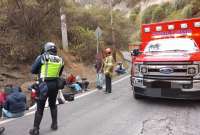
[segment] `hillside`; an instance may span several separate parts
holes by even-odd
[[[55,42],[59,51],[59,55],[65,58],[65,69],[67,73],[74,73],[94,80],[93,76],[88,75],[95,75],[93,65],[95,61],[96,49],[96,42],[95,31],[98,25],[103,30],[103,34],[100,40],[100,48],[101,52],[105,47],[112,47],[112,37],[110,36],[112,32],[110,22],[109,8],[93,6],[88,9],[85,8],[79,4],[67,0],[62,3],[54,0],[28,0],[4,0],[0,2],[0,56],[1,58],[0,63],[0,88],[8,84],[22,84],[23,82],[33,80],[34,78],[30,73],[30,67],[37,55],[41,53],[42,48],[44,44],[49,41]],[[128,37],[129,19],[124,17],[121,12],[113,11],[113,17],[115,20],[114,28],[116,48],[121,49],[125,48],[128,43]],[[68,29],[69,50],[66,53],[62,48],[62,42],[60,18],[60,5],[62,5],[63,12],[67,17],[66,22]]]
[[[151,23],[169,20],[191,18],[200,16],[200,0],[113,0],[112,4],[113,6],[113,23],[111,26],[111,18],[109,1],[105,0],[100,1],[98,0],[67,0],[60,3],[54,0],[28,0],[0,0],[0,58],[1,56],[0,64],[1,68],[0,73],[0,82],[2,86],[8,83],[22,83],[23,80],[29,80],[33,79],[29,72],[31,63],[41,51],[43,44],[48,41],[55,42],[59,50],[59,55],[65,58],[66,67],[66,71],[73,72],[79,74],[87,74],[83,72],[86,69],[90,69],[95,61],[96,49],[96,42],[95,31],[98,26],[102,29],[103,33],[100,39],[100,50],[102,50],[106,47],[115,47],[117,51],[120,50],[127,49],[127,44],[140,44],[140,27],[142,23]],[[67,53],[62,50],[62,45],[60,17],[60,8],[62,4],[63,12],[67,16],[66,21],[68,30],[69,50]],[[73,67],[80,67],[83,69],[77,69]]]
[[[132,33],[130,37],[130,44],[140,44],[140,28],[141,24],[145,24],[158,22],[165,21],[174,20],[178,20],[190,18],[200,17],[200,1],[198,0],[158,0],[154,1],[152,0],[149,0],[145,1],[141,1],[141,3],[131,9],[131,12],[129,16],[131,20],[132,24]]]

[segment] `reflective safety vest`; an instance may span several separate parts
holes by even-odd
[[[44,79],[53,78],[58,78],[62,67],[64,64],[62,58],[61,58],[58,56],[56,56],[48,54],[44,54],[42,59],[42,63],[43,63],[41,67],[41,69],[40,78]]]
[[[112,77],[114,64],[114,60],[112,56],[110,55],[111,56],[107,56],[104,60],[104,74],[107,74],[111,76],[109,77]]]

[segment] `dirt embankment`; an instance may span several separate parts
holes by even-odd
[[[34,82],[34,81],[36,78],[36,76],[31,74],[31,64],[22,64],[16,65],[18,64],[12,64],[8,65],[2,64],[0,70],[0,90],[2,90],[6,85],[10,85],[11,84],[15,86],[17,85],[22,87],[23,90],[27,90],[28,85],[29,85]],[[59,52],[60,54],[63,58],[65,62],[65,68],[63,73],[63,77],[66,77],[71,73],[75,75],[80,75],[80,76],[88,79],[91,83],[95,81],[95,70],[91,63],[89,66],[77,61],[77,58],[68,53],[60,52]]]

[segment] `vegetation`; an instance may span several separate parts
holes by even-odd
[[[81,5],[68,0],[64,2],[60,3],[54,0],[0,0],[0,4],[1,8],[0,13],[4,15],[0,17],[0,25],[4,32],[2,30],[0,33],[0,49],[5,50],[1,55],[11,61],[26,62],[32,61],[41,49],[43,43],[47,41],[51,41],[55,42],[61,48],[60,12],[61,4],[67,17],[67,21],[69,44],[69,52],[70,52],[79,57],[79,60],[85,63],[91,63],[94,59],[96,52],[96,42],[95,31],[98,25],[103,31],[103,34],[100,40],[100,47],[102,48],[106,46],[112,47],[111,29],[110,18],[110,7],[91,6],[87,8]],[[125,48],[128,43],[128,31],[130,27],[129,25],[129,19],[124,16],[125,15],[118,11],[113,11],[113,29],[115,34],[116,44],[117,48]],[[114,4],[118,2],[117,0],[114,3]]]
[[[140,43],[140,36],[139,34],[140,28],[141,24],[148,23],[152,23],[156,22],[172,20],[176,19],[185,19],[189,18],[200,17],[200,1],[198,0],[173,0],[170,2],[168,2],[160,4],[155,4],[148,7],[143,11],[140,10],[140,12],[136,12],[134,7],[133,9],[130,16],[130,19],[133,25],[134,31],[130,39],[130,43],[132,44],[136,44]]]
[[[105,0],[97,1],[107,5],[103,6],[100,6],[94,2],[92,5],[86,7],[81,4],[74,3],[74,0],[66,0],[61,2],[54,0],[0,0],[0,57],[5,57],[0,63],[6,63],[9,59],[9,62],[15,61],[23,63],[31,62],[40,51],[43,44],[47,41],[52,41],[56,43],[60,49],[62,49],[61,42],[60,17],[60,7],[62,6],[67,17],[67,21],[69,44],[69,52],[76,56],[80,62],[91,63],[96,53],[96,42],[95,31],[98,25],[103,30],[103,34],[100,39],[100,48],[112,47],[112,32],[110,10],[109,1]],[[144,23],[150,23],[163,21],[177,19],[182,19],[196,17],[200,16],[200,0],[172,0],[172,1],[160,4],[152,5],[143,10],[138,3],[142,1],[148,1],[146,0],[125,0],[129,7],[133,7],[129,18],[125,17],[125,14],[117,10],[113,11],[113,29],[115,37],[115,44],[118,50],[126,48],[129,43],[134,44],[140,43],[140,26]],[[113,0],[113,6],[123,1],[121,0]],[[87,4],[92,1],[85,0]]]

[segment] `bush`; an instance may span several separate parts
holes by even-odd
[[[164,12],[165,17],[169,16],[174,10],[173,6],[172,8],[172,3],[171,2],[168,2],[164,3],[160,5],[162,9],[163,9],[165,13]]]
[[[190,4],[185,7],[184,8],[182,11],[182,15],[186,18],[191,18],[192,16],[192,10],[193,6]]]
[[[158,5],[154,5],[150,6],[146,9],[143,11],[142,16],[142,23],[151,23],[152,21],[152,14],[155,8],[157,8]]]
[[[73,49],[75,53],[76,51],[77,56],[79,56],[82,62],[86,62],[87,63],[93,61],[94,56],[96,48],[96,42],[94,34],[94,31],[92,31],[88,29],[86,29],[80,26],[75,26],[69,29],[69,34],[70,46],[69,46],[72,51]]]
[[[172,7],[176,10],[182,9],[189,3],[190,3],[191,0],[174,0],[172,4]]]
[[[140,31],[136,31],[138,32],[133,33],[130,38],[130,44],[136,44],[140,43],[141,39],[141,35]]]
[[[129,19],[130,17],[131,22],[133,22],[133,24],[136,20],[138,15],[139,15],[140,11],[140,7],[138,6],[136,7],[131,11],[130,15]]]
[[[21,0],[3,0],[5,7],[2,12],[4,16],[0,18],[0,27],[6,26],[6,29],[2,32],[1,30],[0,33],[1,37],[5,39],[3,45],[7,45],[7,53],[6,58],[8,58],[10,62],[14,61],[17,63],[24,62],[28,62],[33,60],[40,50],[41,46],[40,47],[41,43],[48,41],[53,41],[52,36],[59,39],[60,33],[60,12],[58,2],[53,0],[48,0],[44,1],[40,0],[35,1]]]
[[[130,19],[133,24],[136,20],[138,14],[137,14],[133,12],[130,14]]]
[[[152,13],[152,22],[157,22],[162,21],[165,17],[165,11],[161,6],[157,6]]]
[[[165,21],[169,21],[176,20],[184,19],[182,12],[181,11],[183,10],[176,10],[178,11],[173,11],[170,15],[165,18]]]
[[[196,16],[199,14],[200,10],[200,1],[198,0],[193,0],[191,1],[192,9],[192,16],[194,17],[198,17],[200,16]]]
[[[40,50],[41,44],[47,41],[52,41],[57,43],[57,44],[61,42],[60,19],[60,3],[56,0],[37,0],[33,1],[27,0],[0,0],[0,6],[6,3],[5,10],[5,16],[0,16],[0,28],[6,29],[5,32],[0,31],[0,37],[2,33],[10,36],[5,36],[8,40],[8,42],[2,43],[10,46],[6,48],[9,59],[25,62],[26,61],[33,60]],[[87,9],[77,4],[70,0],[71,1],[63,1],[62,5],[67,18],[66,21],[67,21],[69,41],[69,48],[78,55],[83,62],[90,62],[93,60],[93,56],[96,52],[96,40],[94,32],[99,25],[102,29],[103,33],[101,41],[106,47],[112,44],[110,18],[110,8],[108,7],[100,8],[102,7],[93,6]],[[116,46],[119,48],[123,48],[127,47],[128,37],[127,39],[127,34],[130,28],[129,25],[129,20],[123,16],[125,15],[117,11],[113,11],[113,24],[116,40]],[[116,0],[115,3],[119,3],[119,0]],[[7,1],[2,4],[1,1]],[[0,14],[1,10],[4,8],[0,8]],[[2,41],[0,39],[0,46]]]

